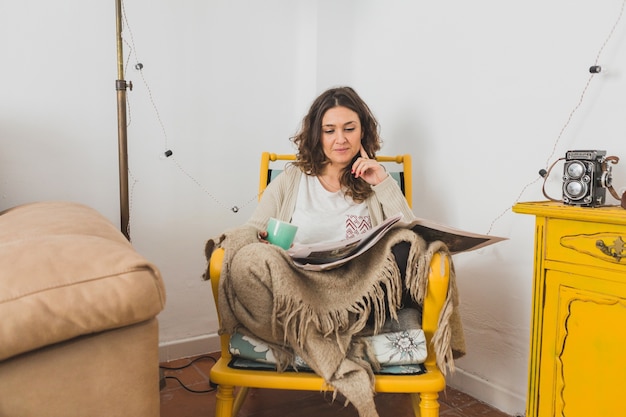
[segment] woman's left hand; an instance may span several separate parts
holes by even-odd
[[[362,145],[361,144],[360,152],[361,156],[352,164],[352,174],[357,178],[361,178],[371,185],[377,185],[389,176],[384,167],[374,159],[370,159]]]

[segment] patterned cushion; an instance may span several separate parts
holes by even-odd
[[[407,365],[411,364],[422,363],[426,360],[427,352],[425,335],[422,329],[410,329],[380,334],[375,336],[371,336],[366,338],[371,345],[375,354],[377,360],[383,365]]]
[[[401,374],[406,375],[418,375],[426,373],[426,369],[423,364],[402,365],[387,365],[381,366],[381,370],[375,371],[376,374],[385,375],[397,375]],[[274,364],[260,362],[255,360],[238,357],[233,357],[228,366],[237,369],[261,370],[276,371],[276,368]],[[297,367],[297,371],[302,372],[313,372],[309,367]]]
[[[421,365],[426,359],[427,353],[425,336],[421,329],[408,329],[366,337],[372,348],[375,356],[383,368],[377,373],[398,374],[410,374],[421,373],[425,370]],[[230,352],[234,358],[230,366],[260,369],[275,369],[276,359],[272,351],[268,345],[257,339],[237,333],[231,336],[229,347]],[[297,370],[311,370],[301,357],[296,357]]]

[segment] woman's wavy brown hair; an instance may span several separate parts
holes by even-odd
[[[323,93],[313,102],[308,113],[303,119],[301,128],[299,133],[291,139],[298,149],[294,165],[299,167],[306,175],[319,176],[329,161],[324,153],[322,143],[322,119],[327,110],[340,106],[345,107],[355,112],[359,117],[363,136],[361,143],[370,158],[374,158],[381,145],[381,140],[378,133],[379,125],[368,106],[351,87],[339,87],[329,89]],[[373,193],[370,185],[361,178],[355,178],[351,173],[351,163],[344,171],[340,179],[340,183],[344,188],[347,195],[351,196],[354,201],[362,202]],[[361,155],[357,154],[354,159],[355,160]]]

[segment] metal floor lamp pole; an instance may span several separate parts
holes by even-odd
[[[129,221],[129,201],[128,178],[127,126],[126,95],[127,86],[132,90],[132,83],[127,83],[124,79],[123,44],[122,41],[122,17],[121,0],[116,0],[116,21],[117,43],[117,55],[118,77],[116,81],[117,103],[118,135],[119,180],[120,200],[121,232],[130,240]]]

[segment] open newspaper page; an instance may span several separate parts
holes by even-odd
[[[394,225],[402,219],[402,213],[390,217],[377,226],[372,228],[367,231],[352,238],[339,241],[305,245],[294,244],[288,251],[295,264],[305,269],[312,270],[322,270],[334,268],[346,262],[364,252],[372,246]]]
[[[365,252],[375,244],[389,230],[395,227],[409,228],[429,242],[438,241],[445,243],[451,254],[475,250],[507,239],[501,237],[472,233],[435,223],[425,219],[417,219],[408,223],[401,221],[402,217],[400,213],[387,219],[382,223],[364,233],[351,238],[340,241],[306,245],[295,245],[287,251],[297,266],[307,270],[321,271],[336,268]]]
[[[427,242],[440,241],[446,244],[451,254],[476,250],[496,243],[508,239],[503,237],[479,234],[465,231],[438,224],[426,219],[418,219],[411,222],[406,226],[426,240]]]

